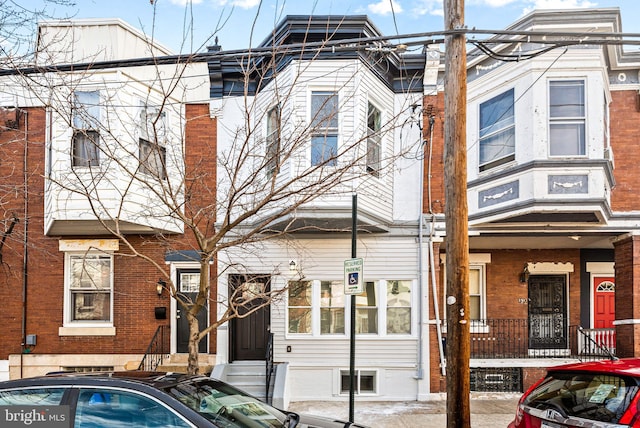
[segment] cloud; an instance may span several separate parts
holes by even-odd
[[[443,0],[420,0],[412,10],[414,15],[422,16],[426,15],[439,16],[444,16],[443,5]]]
[[[259,5],[260,0],[216,0],[215,4],[216,2],[220,6],[226,6],[226,5],[239,7],[243,9],[250,9],[255,7]]]
[[[401,6],[397,1],[393,0],[379,0],[378,3],[372,3],[368,5],[368,10],[372,13],[378,15],[387,15],[392,13],[401,13],[403,10]],[[393,8],[391,7],[391,3],[393,4]]]

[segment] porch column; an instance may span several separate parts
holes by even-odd
[[[614,243],[615,277],[615,303],[616,307],[614,324],[616,328],[616,356],[621,357],[640,357],[640,236],[630,236]]]

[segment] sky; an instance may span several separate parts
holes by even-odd
[[[203,51],[207,45],[213,45],[215,36],[224,50],[242,49],[260,44],[269,34],[271,30],[284,16],[296,14],[366,14],[384,36],[439,31],[444,29],[443,0],[226,0],[61,0],[75,2],[75,6],[63,6],[45,2],[50,0],[13,0],[18,4],[27,7],[32,4],[39,8],[44,4],[49,15],[57,17],[71,16],[78,18],[120,18],[149,35],[175,53]],[[465,25],[469,28],[492,30],[502,30],[535,9],[557,9],[574,8],[619,7],[622,15],[622,29],[624,33],[640,33],[640,0],[465,0]]]

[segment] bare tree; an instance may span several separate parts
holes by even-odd
[[[250,279],[236,286],[227,297],[211,282],[231,270],[242,272],[241,265],[214,266],[220,254],[238,248],[258,251],[261,243],[320,226],[297,221],[294,214],[316,200],[354,193],[378,192],[375,182],[393,175],[394,159],[416,149],[410,146],[380,152],[375,142],[390,135],[405,124],[407,112],[415,110],[415,100],[405,97],[405,105],[393,106],[394,115],[370,130],[365,121],[335,145],[327,131],[338,127],[338,113],[354,108],[356,88],[367,70],[360,61],[336,61],[320,78],[315,68],[328,44],[287,46],[275,41],[271,48],[219,57],[236,63],[243,91],[217,100],[209,100],[209,76],[206,64],[183,59],[173,64],[162,63],[155,45],[147,48],[159,61],[127,68],[22,74],[13,78],[52,111],[52,141],[46,180],[58,213],[99,222],[99,232],[118,238],[123,247],[118,254],[144,259],[155,267],[190,325],[188,372],[198,373],[198,343],[226,321],[247,316],[281,297],[285,290],[266,287]],[[200,272],[195,299],[180,292],[162,260],[147,252],[145,242],[161,246],[167,253],[191,250]],[[308,118],[300,101],[310,77],[332,82],[340,98],[328,94],[314,99],[316,115]],[[210,304],[222,308],[204,328],[198,324],[198,315]],[[371,64],[388,61],[393,52],[385,50],[367,54]],[[83,57],[81,62],[96,64],[105,59],[100,51],[93,57]],[[285,73],[279,71],[283,60],[300,60]],[[241,112],[232,120],[210,118],[223,116],[230,110]],[[308,155],[312,139],[316,143],[310,163]],[[79,206],[87,207],[87,212],[68,213]],[[66,39],[55,33],[53,41]],[[335,225],[327,225],[325,230],[337,230]],[[145,232],[131,225],[144,225]]]

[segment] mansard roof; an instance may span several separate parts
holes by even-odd
[[[282,20],[257,48],[247,50],[246,56],[226,56],[219,45],[209,49],[213,51],[220,51],[223,55],[208,62],[209,66],[211,88],[210,93],[211,98],[220,98],[226,96],[254,95],[271,80],[276,73],[283,69],[294,60],[309,61],[344,59],[359,59],[373,71],[388,87],[397,92],[418,92],[422,90],[422,78],[424,71],[424,54],[415,55],[399,54],[394,48],[370,21],[366,15],[289,15]]]

